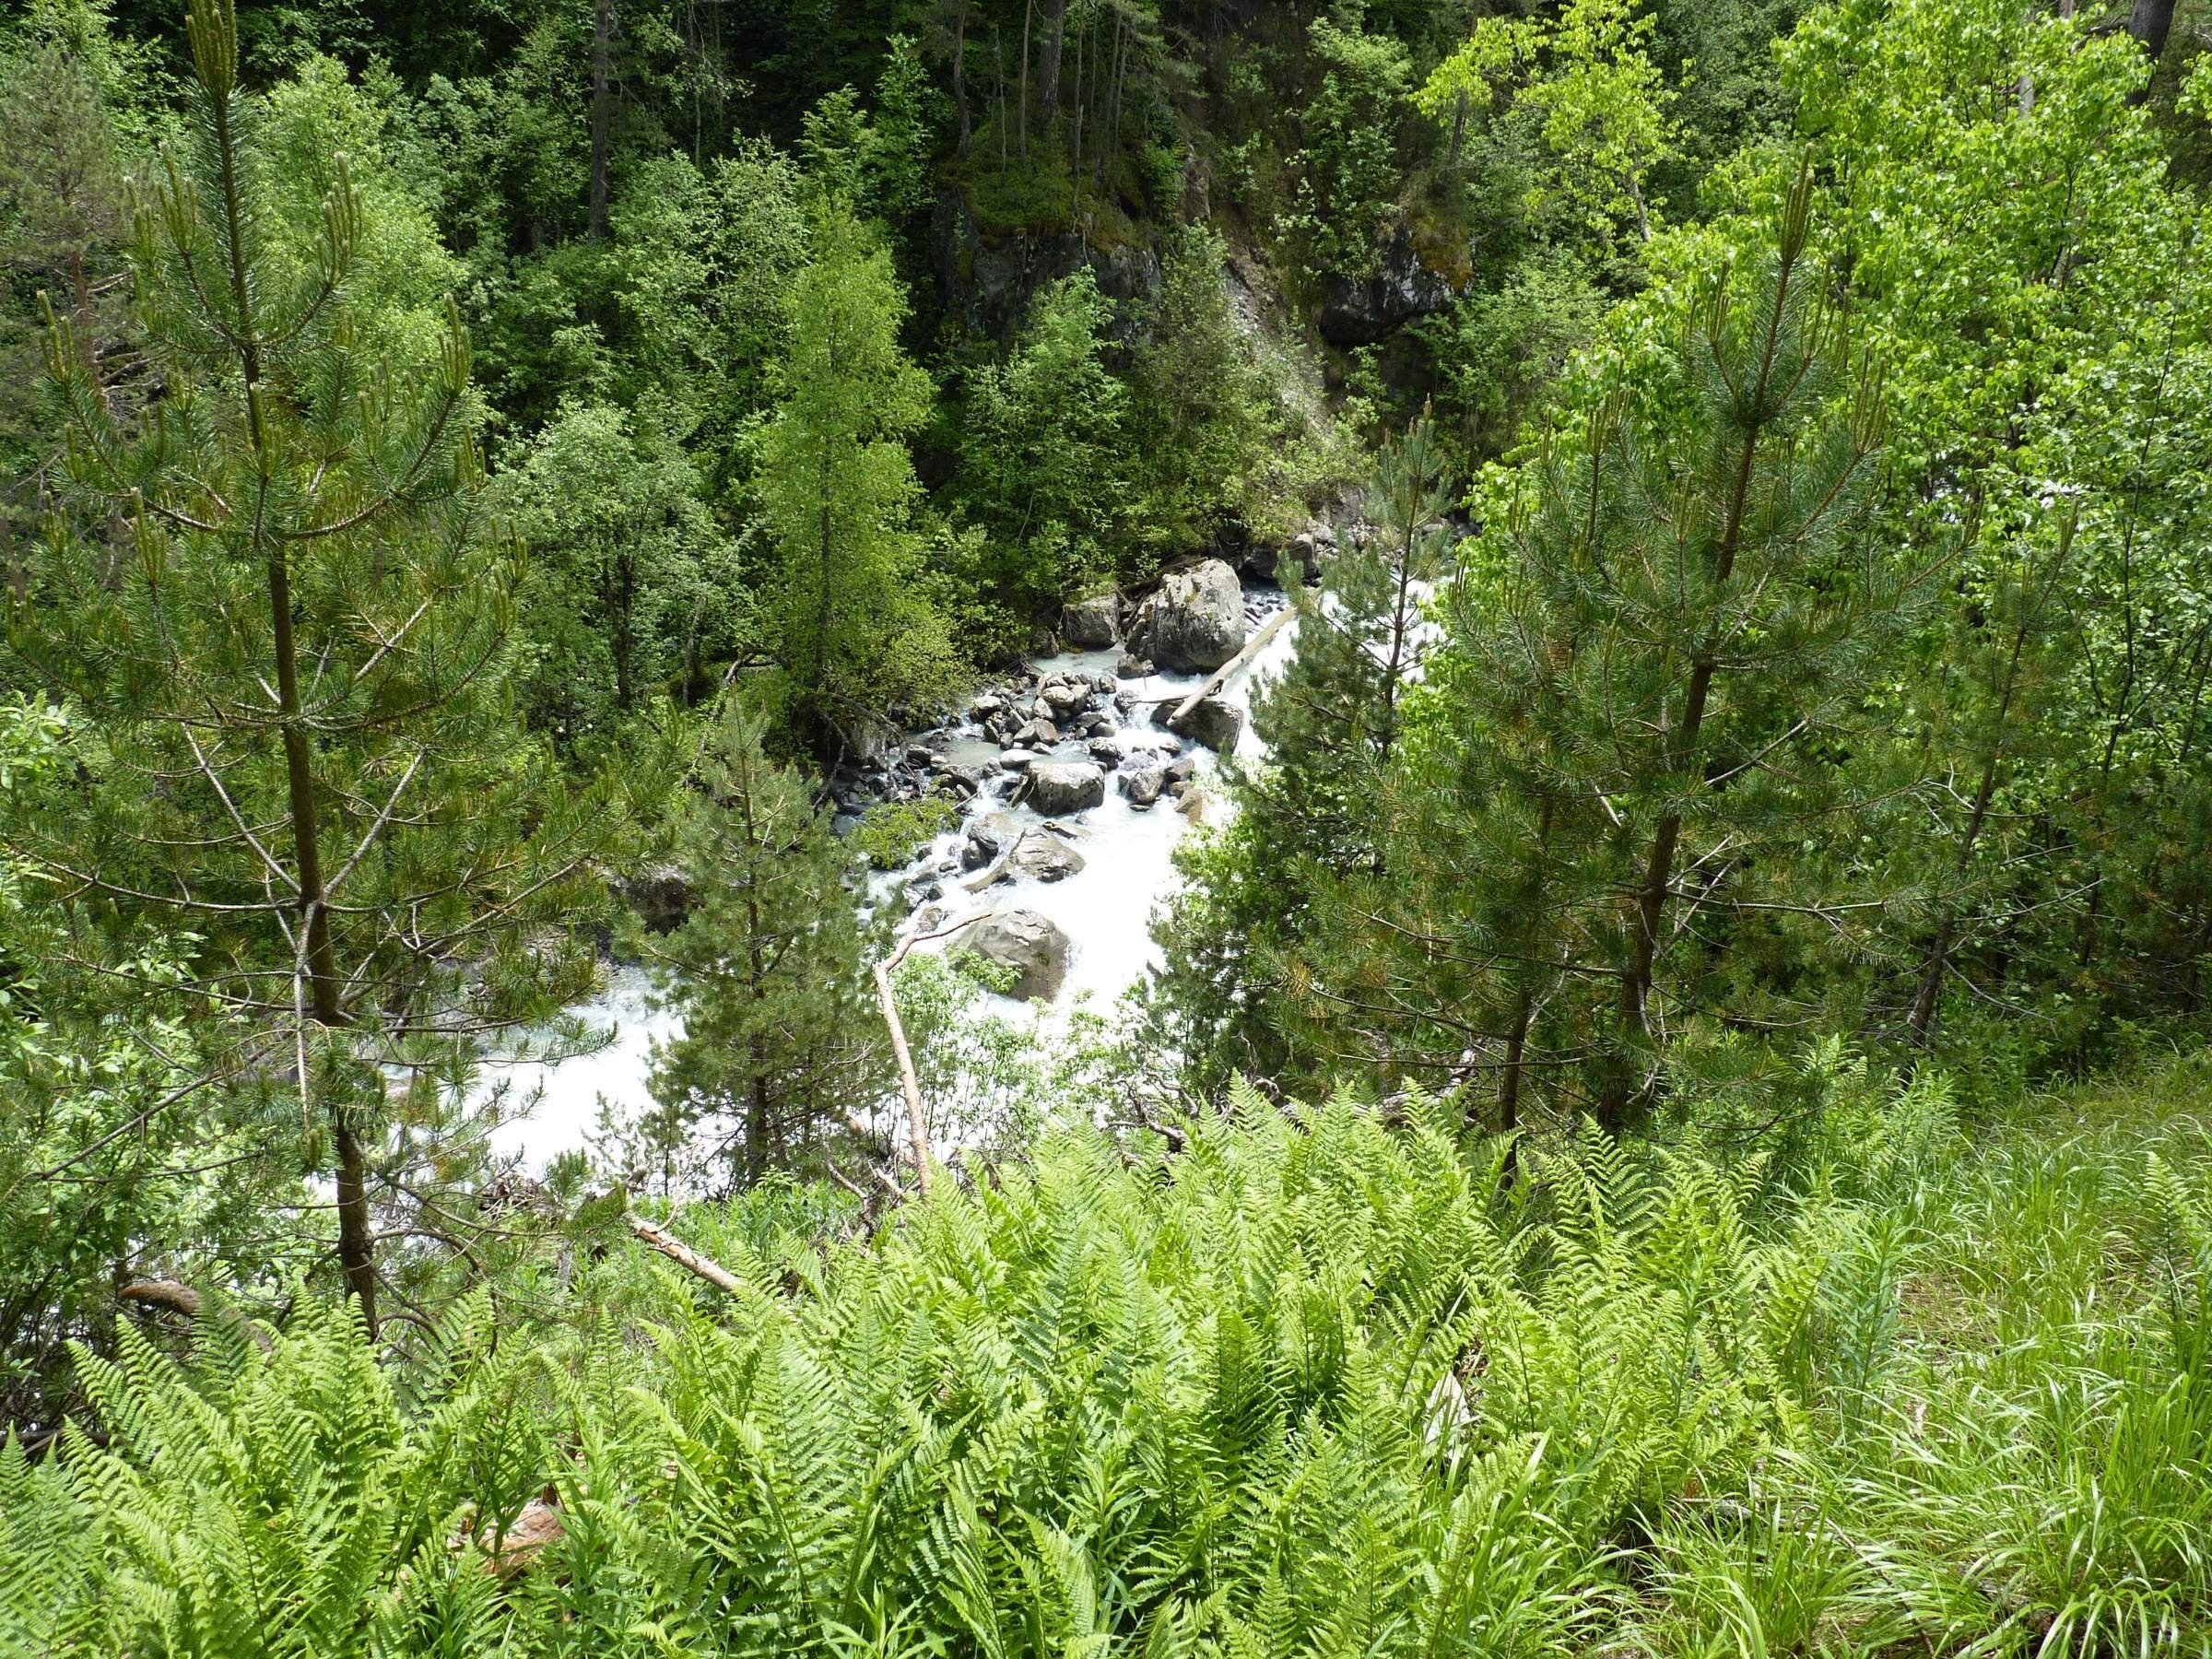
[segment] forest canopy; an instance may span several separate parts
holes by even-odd
[[[2203,0],[30,0],[0,23],[0,1649],[36,1654],[2078,1654],[2198,1653],[2212,1630],[2212,51]]]

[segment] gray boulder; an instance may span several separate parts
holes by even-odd
[[[1117,780],[1120,789],[1134,808],[1148,808],[1158,802],[1164,789],[1166,781],[1164,770],[1157,767],[1148,767],[1120,774]]]
[[[692,896],[688,877],[680,867],[675,865],[662,865],[647,868],[623,880],[619,889],[620,898],[637,913],[647,932],[658,935],[670,933],[683,923],[691,907]]]
[[[1223,753],[1233,751],[1243,729],[1243,713],[1239,708],[1218,696],[1202,699],[1176,729],[1206,747]],[[1164,703],[1155,709],[1154,724],[1165,728],[1177,705]]]
[[[964,947],[987,961],[1013,970],[1016,977],[1009,994],[1024,1000],[1048,1000],[1057,993],[1065,980],[1070,947],[1067,935],[1047,918],[1032,911],[1019,910],[982,922],[965,935]]]
[[[1049,719],[1038,718],[1031,720],[1015,733],[1011,741],[1014,747],[1031,749],[1048,748],[1059,741],[1060,734],[1057,728]]]
[[[1120,604],[1118,595],[1112,593],[1073,602],[1063,608],[1062,633],[1070,645],[1081,649],[1103,649],[1116,644],[1120,635]]]
[[[1132,653],[1125,653],[1118,660],[1113,673],[1118,679],[1144,678],[1153,673],[1153,665],[1148,660]]]
[[[1042,816],[1062,816],[1101,805],[1105,795],[1104,772],[1099,765],[1088,761],[1042,762],[1030,767],[1028,805]]]
[[[984,814],[970,825],[961,850],[961,867],[971,870],[981,868],[994,861],[1021,841],[1027,827],[1009,813],[1001,811]]]
[[[1060,881],[1083,870],[1085,860],[1059,836],[1041,829],[1032,829],[1018,841],[1008,865],[1012,875],[1048,883]]]
[[[1043,688],[1039,700],[1046,705],[1051,719],[1064,723],[1081,712],[1088,704],[1090,693],[1088,685],[1071,685],[1061,682],[1050,682]]]
[[[1227,663],[1242,646],[1248,634],[1241,585],[1233,570],[1222,560],[1210,559],[1163,577],[1158,591],[1139,609],[1144,647],[1156,665],[1172,671],[1207,671]]]

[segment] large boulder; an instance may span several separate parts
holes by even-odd
[[[1145,653],[1159,668],[1185,672],[1208,671],[1228,662],[1242,646],[1248,634],[1241,585],[1233,570],[1222,560],[1210,559],[1167,575],[1140,609],[1140,627]]]
[[[1238,707],[1217,696],[1202,699],[1176,729],[1206,747],[1222,753],[1233,752],[1243,729],[1243,713]],[[1155,708],[1154,724],[1166,728],[1177,704],[1161,703]]]
[[[1047,1000],[1056,994],[1065,980],[1070,948],[1068,935],[1049,919],[1033,911],[1018,910],[982,922],[965,934],[964,946],[985,960],[1015,971],[1010,994],[1027,1000]]]
[[[1089,761],[1041,762],[1031,767],[1026,804],[1042,816],[1062,816],[1101,805],[1105,796],[1105,774],[1100,767]]]
[[[1081,649],[1102,649],[1117,643],[1120,636],[1119,596],[1110,593],[1071,603],[1064,607],[1061,631],[1070,645]]]
[[[1146,809],[1157,803],[1164,790],[1166,780],[1164,770],[1158,767],[1146,767],[1121,773],[1117,780],[1121,791],[1128,799],[1133,808]]]
[[[1018,841],[1008,866],[1012,875],[1052,884],[1082,871],[1086,861],[1058,835],[1042,829],[1033,829]]]

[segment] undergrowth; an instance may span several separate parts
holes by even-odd
[[[1846,1077],[1816,1130],[1776,1150],[1579,1140],[1524,1147],[1509,1177],[1500,1146],[1466,1144],[1448,1106],[1419,1100],[1389,1120],[1347,1103],[1281,1112],[1247,1094],[1231,1118],[1192,1125],[1179,1152],[1071,1130],[966,1188],[946,1180],[865,1241],[822,1243],[760,1217],[700,1208],[672,1220],[739,1277],[729,1297],[627,1244],[577,1256],[569,1322],[519,1335],[477,1291],[407,1366],[379,1363],[343,1312],[304,1303],[280,1332],[210,1317],[187,1364],[127,1334],[115,1361],[83,1360],[97,1414],[50,1456],[0,1455],[0,1648],[10,1653],[313,1654],[1499,1654],[2126,1653],[2205,1652],[2212,1624],[2212,1181],[2204,1118],[2212,1069],[2201,1062],[1962,1131],[1938,1080],[1891,1092]],[[535,1497],[558,1508],[560,1535],[524,1561],[504,1535]]]

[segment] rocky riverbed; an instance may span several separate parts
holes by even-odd
[[[1253,686],[1290,656],[1296,629],[1284,626],[1171,730],[1168,719],[1288,603],[1273,585],[1244,586],[1228,564],[1208,559],[1171,573],[1135,606],[1108,595],[1067,607],[1061,632],[1077,648],[1048,655],[984,687],[951,721],[911,736],[832,783],[841,821],[853,822],[873,803],[941,795],[960,806],[959,823],[924,846],[906,868],[877,878],[877,900],[907,912],[909,928],[925,933],[982,917],[923,948],[971,947],[1013,971],[1012,997],[985,999],[994,1013],[1024,1011],[1050,1025],[1080,1004],[1105,1009],[1139,981],[1156,960],[1149,918],[1173,881],[1172,852],[1184,834],[1223,810],[1217,772],[1222,754],[1257,755],[1248,713]],[[649,1008],[640,970],[616,967],[603,995],[576,1012],[615,1029],[604,1050],[551,1065],[507,1068],[511,1099],[537,1103],[497,1130],[494,1145],[537,1166],[592,1134],[603,1100],[619,1116],[646,1108],[650,1046],[677,1029],[672,1017]]]

